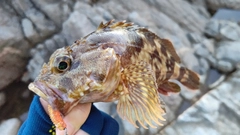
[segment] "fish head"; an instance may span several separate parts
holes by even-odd
[[[33,82],[29,84],[29,89],[35,93],[48,102],[51,107],[60,111],[65,116],[71,109],[73,107],[79,103],[98,102],[108,98],[108,97],[116,88],[120,80],[120,71],[121,73],[119,56],[115,53],[114,49],[110,48],[105,49],[101,48],[92,49],[85,52],[78,51],[77,49],[71,48],[61,48],[55,51],[51,56],[48,63],[43,65],[39,75]]]

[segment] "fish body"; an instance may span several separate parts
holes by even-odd
[[[180,60],[171,42],[166,39],[162,39],[147,29],[124,21],[120,22],[110,21],[104,24],[102,22],[97,29],[97,30],[82,38],[74,42],[72,45],[56,50],[51,56],[48,63],[43,65],[41,72],[34,82],[29,85],[29,89],[37,94],[49,103],[53,110],[59,111],[62,115],[66,115],[76,104],[92,102],[109,102],[118,100],[117,111],[122,118],[127,120],[137,127],[136,120],[146,129],[148,124],[151,127],[156,127],[155,124],[162,125],[159,120],[164,121],[163,114],[165,113],[164,106],[160,100],[159,93],[166,95],[170,92],[180,92],[180,87],[175,83],[168,80],[174,79],[191,89],[199,89],[199,78],[197,74],[190,70],[180,65]]]

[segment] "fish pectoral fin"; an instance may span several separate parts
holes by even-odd
[[[141,126],[145,128],[146,128],[145,123],[151,127],[156,128],[156,126],[152,124],[156,123],[158,125],[162,126],[163,124],[159,122],[159,119],[163,121],[165,121],[165,119],[161,116],[166,113],[165,112],[163,105],[159,99],[159,97],[155,80],[151,66],[144,62],[140,62],[136,64],[133,64],[127,68],[126,67],[122,73],[122,81],[118,87],[117,90],[121,93],[117,107],[117,110],[120,116],[124,119],[126,119],[136,127],[138,127],[135,122],[138,121]]]
[[[180,86],[177,84],[173,82],[172,82],[167,81],[163,83],[158,86],[158,92],[165,95],[168,95],[169,92],[176,93],[180,92],[181,90]]]

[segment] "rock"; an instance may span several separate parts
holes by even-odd
[[[219,21],[213,19],[209,21],[206,25],[204,32],[206,34],[209,36],[214,37],[216,39],[220,39],[219,31],[219,27],[220,27]]]
[[[205,33],[210,36],[213,37],[218,40],[225,40],[236,41],[240,39],[240,28],[236,22],[228,21],[224,20],[220,20],[212,19],[212,20],[208,22],[206,26]]]
[[[129,19],[130,21],[135,23],[136,24],[140,26],[148,26],[149,25],[147,21],[145,20],[147,19],[143,19],[138,13],[139,12],[133,11],[135,12],[131,12],[128,17],[128,21]]]
[[[166,114],[167,116],[169,111],[173,112],[173,114],[176,112],[183,100],[180,95],[181,94],[171,94],[168,96],[161,96],[162,99],[164,103],[165,101],[166,106],[168,106],[169,110],[168,112],[167,110],[167,114]],[[167,121],[170,121],[174,119],[175,118],[171,118],[171,120],[168,119]]]
[[[202,36],[196,33],[187,33],[187,37],[188,39],[191,43],[192,44],[196,44],[201,43],[203,38],[201,37]]]
[[[240,72],[239,70],[232,74],[226,82],[224,82],[219,86],[213,90],[203,96],[198,102],[188,109],[181,115],[177,119],[177,120],[167,127],[161,132],[164,135],[170,135],[174,134],[183,135],[203,135],[201,134],[208,135],[239,135],[240,131],[239,125],[240,123],[240,111],[239,113],[240,105],[240,91],[235,88],[240,88]]]
[[[113,19],[124,20],[128,17],[129,12],[126,8],[125,9],[121,3],[120,5],[120,1],[116,0],[110,0],[106,2],[101,5],[101,6],[109,12],[114,18],[111,19]],[[125,3],[126,4],[129,2]]]
[[[0,53],[4,47],[11,47],[19,49],[25,51],[26,53],[29,47],[30,47],[28,43],[25,42],[20,23],[19,22],[19,17],[16,16],[16,14],[13,9],[4,2],[3,1],[0,5],[0,27]]]
[[[198,73],[200,73],[200,71],[199,62],[197,58],[194,54],[194,50],[189,49],[191,48],[185,48],[187,49],[183,49],[178,51],[179,53],[179,55],[183,64],[188,68]]]
[[[201,68],[200,69],[200,75],[206,75],[208,71],[210,68],[210,66],[208,62],[205,58],[199,58],[199,64]]]
[[[11,83],[16,79],[20,77],[22,75],[26,65],[27,61],[27,59],[23,56],[22,52],[16,49],[9,47],[5,47],[1,53],[0,51],[0,79],[1,77],[0,84],[0,90],[5,87]]]
[[[86,15],[77,11],[73,11],[75,12],[72,12],[68,19],[63,24],[63,28],[62,32],[64,36],[67,40],[67,44],[69,45],[73,43],[75,40],[79,39],[84,36],[95,30],[96,30],[96,26],[90,21]]]
[[[23,32],[25,37],[29,39],[30,41],[35,42],[39,41],[38,37],[39,37],[38,33],[37,32],[34,28],[33,23],[27,18],[23,18],[21,21]]]
[[[216,58],[212,55],[208,55],[208,57],[206,58],[209,63],[212,67],[217,67],[217,62]]]
[[[16,135],[20,126],[21,123],[19,119],[15,118],[11,118],[11,119],[6,120],[1,123],[0,126],[0,134],[3,135]]]
[[[214,54],[215,52],[215,41],[212,39],[210,39],[204,38],[201,43],[205,46],[203,47],[206,47],[209,52],[211,53],[209,54]]]
[[[240,39],[240,28],[238,24],[236,23],[225,22],[225,23],[226,24],[222,23],[220,29],[220,33],[222,37],[222,39],[232,40],[235,41]]]
[[[199,90],[191,90],[187,88],[182,85],[180,85],[181,87],[181,95],[186,99],[190,101],[195,101],[199,98],[197,97],[201,95],[201,91]]]
[[[239,56],[240,52],[240,41],[230,42],[232,41],[222,41],[217,44],[217,47],[215,56],[218,60],[222,60],[231,62],[233,65],[234,66],[238,63],[240,62],[240,54]]]
[[[212,10],[216,10],[220,8],[224,8],[235,9],[240,9],[240,1],[238,0],[205,0],[206,2],[207,7]]]
[[[213,84],[219,80],[221,78],[222,74],[217,70],[213,68],[210,68],[209,72],[208,70],[207,78],[205,83],[208,87],[209,86]]]
[[[222,20],[226,20],[230,21],[239,22],[240,20],[240,15],[239,17],[240,12],[239,10],[225,9],[218,9],[216,13],[214,14],[213,18],[215,19]]]
[[[197,44],[195,45],[194,46],[194,50],[195,52],[194,53],[198,56],[203,58],[207,58],[210,54],[206,47],[203,47],[205,46],[201,44]]]
[[[38,1],[40,0],[33,0],[31,1],[34,5],[34,6],[47,16],[52,21],[60,28],[62,24],[68,17],[72,11],[71,10],[73,9],[71,9],[74,3],[73,0],[63,1],[65,0],[53,0],[55,1],[44,0]],[[59,12],[56,12],[57,11]]]
[[[163,1],[156,0],[153,0],[149,1],[145,1],[147,2],[151,5],[155,7],[160,11],[164,13],[171,18],[176,22],[180,24],[182,27],[191,32],[195,32],[201,34],[199,33],[203,32],[205,25],[207,22],[207,18],[204,18],[206,17],[200,15],[196,10],[194,10],[190,3],[186,1],[177,1],[173,0]],[[190,24],[192,25],[189,25]]]
[[[0,92],[0,109],[1,107],[1,106],[5,104],[6,100],[6,96],[4,92]]]
[[[111,106],[115,103],[106,103],[102,102],[98,102],[93,104],[100,110],[110,115],[111,115]]]
[[[217,68],[221,71],[225,73],[227,73],[233,71],[235,67],[234,66],[231,62],[222,60],[219,60],[217,63]]]
[[[30,39],[30,41],[35,41],[32,43],[36,43],[46,38],[59,30],[52,20],[49,19],[47,15],[34,5],[34,3],[30,0],[22,0],[20,1],[11,1],[11,5],[12,3],[14,10],[20,15],[18,16],[24,17],[30,20],[33,25],[34,23],[34,31],[37,31],[36,35],[34,35],[34,37],[38,37],[33,40]],[[26,26],[25,28],[25,30],[27,26],[25,24],[24,26]]]

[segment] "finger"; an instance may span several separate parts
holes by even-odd
[[[74,135],[90,135],[84,131],[80,129],[81,130],[77,131],[78,132]]]
[[[64,118],[64,122],[66,123],[67,127],[67,131],[68,135],[75,135],[80,128],[86,120],[90,112],[91,107],[91,103],[88,103],[84,104],[80,104],[76,106],[71,110],[69,114],[67,114]],[[56,129],[56,134],[59,135],[65,135],[65,131],[62,131],[58,129]]]
[[[41,98],[40,97],[40,102],[42,105],[46,113],[49,114],[48,111],[48,103],[44,100]]]

